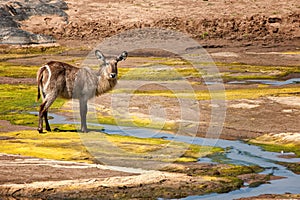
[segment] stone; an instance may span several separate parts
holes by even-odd
[[[270,16],[268,19],[268,23],[281,23],[282,19],[281,20],[281,16],[273,15],[274,16]]]
[[[22,30],[18,28],[10,27],[12,28],[8,28],[0,29],[0,44],[18,44],[22,45],[29,44],[37,44],[54,43],[55,41],[55,39],[53,37],[45,35],[29,33],[29,32]]]
[[[0,0],[0,44],[37,44],[54,43],[55,39],[51,36],[39,34],[32,33],[21,29],[21,25],[22,21],[27,19],[32,16],[38,15],[39,16],[56,15],[64,18],[65,21],[67,21],[68,17],[65,11],[69,8],[66,3],[62,0],[22,0],[14,1]]]

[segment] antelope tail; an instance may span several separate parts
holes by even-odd
[[[40,68],[39,69],[37,73],[37,80],[38,92],[36,101],[38,101],[40,99],[41,95],[40,93],[41,91],[40,92],[42,85],[42,81],[43,75],[42,75],[44,71],[46,68],[47,67],[43,66]]]

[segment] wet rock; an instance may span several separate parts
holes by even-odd
[[[52,43],[56,40],[51,36],[44,35],[40,34],[35,34],[21,29],[21,21],[28,19],[32,16],[38,15],[39,16],[55,15],[58,16],[63,17],[66,22],[69,18],[65,12],[68,8],[67,4],[62,0],[22,0],[14,1],[0,0],[0,44],[35,44]]]

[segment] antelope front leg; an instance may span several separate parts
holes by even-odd
[[[80,100],[80,109],[81,125],[81,132],[85,132],[86,134],[87,130],[86,118],[87,112],[87,100],[81,99]]]

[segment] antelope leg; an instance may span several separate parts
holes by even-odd
[[[44,109],[46,102],[45,100],[40,106],[39,114],[39,118],[38,131],[39,133],[43,133],[43,123]]]
[[[86,134],[87,130],[86,118],[87,112],[87,100],[81,99],[80,100],[80,109],[81,125],[81,132],[85,132]]]

